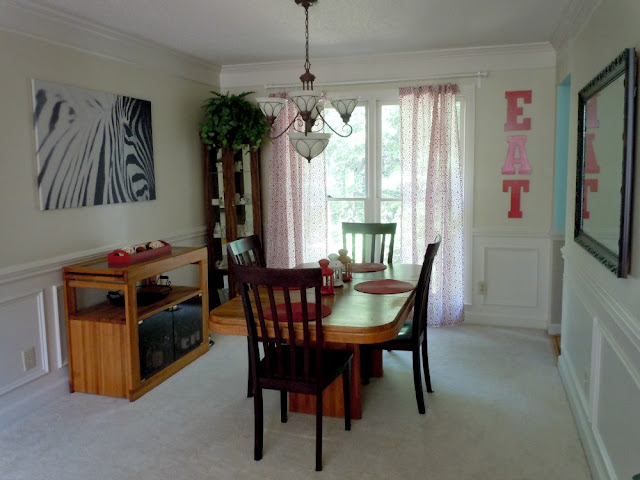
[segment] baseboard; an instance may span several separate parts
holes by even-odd
[[[561,333],[561,324],[554,323],[547,325],[547,331],[549,335],[560,335]]]
[[[492,312],[480,312],[473,308],[466,307],[465,310],[465,324],[473,324],[506,327],[531,328],[544,330],[547,328],[546,319],[542,318],[512,314],[503,314]]]
[[[569,365],[562,354],[558,360],[558,367],[560,375],[569,403],[574,419],[576,423],[583,448],[590,467],[593,480],[610,480],[610,478],[606,473],[605,462],[601,453],[586,413],[582,407],[582,403],[580,399],[580,395]]]

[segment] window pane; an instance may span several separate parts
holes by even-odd
[[[382,105],[381,110],[381,191],[382,198],[400,198],[400,181],[401,177],[400,166],[400,118],[398,105]]]
[[[343,247],[342,240],[342,222],[365,222],[364,205],[364,201],[328,201],[328,207],[329,249],[329,253],[336,253]]]
[[[329,197],[338,198],[364,198],[366,194],[366,120],[365,106],[357,106],[350,119],[349,123],[353,128],[353,133],[346,139],[333,134],[326,149],[327,173],[327,193]],[[341,133],[344,123],[334,108],[326,108],[323,115],[331,126]],[[326,132],[331,132],[328,128],[324,127]]]
[[[397,224],[394,242],[394,248],[393,261],[396,262],[400,260],[400,253],[399,253],[401,242],[401,201],[381,201],[381,223],[391,223],[395,222]]]

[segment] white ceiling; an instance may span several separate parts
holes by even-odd
[[[565,30],[570,28],[576,11],[587,5],[593,4],[595,0],[320,0],[309,10],[310,59],[419,51],[455,48],[549,42],[556,46],[566,38]],[[220,66],[301,59],[304,63],[304,9],[291,0],[21,0],[23,4],[53,9],[89,26],[101,26],[161,45]]]

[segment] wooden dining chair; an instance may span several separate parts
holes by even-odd
[[[252,235],[227,243],[227,252],[229,265],[233,272],[233,267],[239,265],[265,267],[266,265],[263,251],[260,239],[257,235]],[[250,365],[248,368],[247,397],[252,397],[253,395]],[[248,349],[250,349],[250,342],[247,338]]]
[[[266,264],[260,239],[256,234],[246,237],[227,243],[227,252],[230,265],[240,265],[265,267]]]
[[[429,369],[427,339],[427,320],[429,289],[434,259],[438,251],[441,241],[440,235],[436,235],[434,242],[428,245],[422,267],[414,298],[413,315],[409,317],[395,338],[383,343],[365,346],[365,352],[377,349],[411,351],[415,392],[419,414],[425,414],[425,406],[422,387],[420,363],[420,350],[422,346],[422,362],[427,392],[433,393]],[[365,377],[369,376],[368,368],[365,372]]]
[[[322,311],[321,300],[322,275],[320,268],[302,269],[275,269],[238,265],[234,269],[243,303],[250,344],[249,354],[254,396],[255,435],[254,452],[255,461],[262,459],[263,443],[263,389],[280,390],[281,422],[287,423],[287,392],[315,395],[316,404],[316,471],[322,470],[322,393],[341,374],[344,394],[345,430],[350,430],[350,365],[353,354],[349,351],[323,349]],[[307,289],[313,288],[311,299],[307,298]],[[262,357],[258,344],[262,344]]]
[[[349,251],[352,261],[357,263],[372,262],[384,263],[384,258],[385,247],[388,239],[388,244],[387,263],[392,263],[393,251],[397,223],[360,223],[342,222],[342,231],[343,247]],[[358,257],[356,247],[358,238],[361,238],[362,251],[360,251]],[[347,240],[347,235],[351,235],[351,242],[350,249]],[[366,242],[367,236],[370,236],[370,243]],[[375,248],[379,245],[379,251]]]

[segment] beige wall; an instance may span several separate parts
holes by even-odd
[[[475,98],[475,120],[474,185],[473,207],[474,211],[474,227],[483,229],[500,228],[533,230],[547,232],[551,229],[554,173],[555,97],[555,68],[537,68],[490,72],[476,89]],[[504,132],[507,106],[504,92],[513,90],[532,90],[532,104],[523,105],[525,117],[530,117],[532,121],[531,131]],[[509,135],[527,135],[526,149],[532,172],[527,175],[502,175],[501,170],[504,164],[508,147],[507,139]],[[530,179],[530,192],[522,194],[523,219],[508,219],[507,214],[510,207],[510,194],[501,192],[503,179]],[[340,94],[345,91],[355,92],[364,97],[374,92],[385,91],[397,92],[399,86],[407,86],[407,82],[378,85],[351,85],[343,87],[330,87],[330,93]],[[232,93],[251,91],[257,96],[269,95],[261,85],[243,88],[229,89]],[[263,179],[268,169],[268,152],[263,149]],[[459,79],[456,81],[476,85],[476,79]],[[415,81],[409,85],[428,85],[429,81]],[[455,82],[457,79],[443,79],[442,82]]]
[[[474,191],[474,228],[521,228],[546,232],[551,229],[553,192],[554,164],[555,98],[555,71],[551,68],[490,73],[476,93],[476,138]],[[504,132],[504,124],[507,119],[507,105],[504,92],[515,90],[532,90],[532,104],[522,104],[524,111],[523,117],[531,117],[531,130]],[[501,170],[504,165],[508,149],[507,138],[511,135],[523,135],[527,137],[526,151],[531,169],[531,174],[502,175]],[[512,179],[530,180],[530,192],[522,194],[521,208],[524,216],[520,219],[511,219],[506,216],[510,206],[510,194],[502,192],[502,181]]]
[[[0,122],[0,268],[46,259],[75,252],[159,238],[169,235],[201,228],[204,224],[202,167],[198,137],[198,125],[201,115],[200,105],[213,87],[208,85],[28,38],[0,31],[0,103],[3,109]],[[32,105],[31,82],[33,78],[126,95],[151,101],[155,171],[157,197],[155,201],[48,211],[40,211],[37,190],[37,172],[32,121]]]

